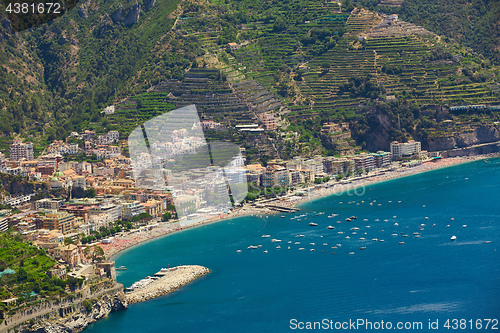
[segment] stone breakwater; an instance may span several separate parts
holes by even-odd
[[[185,265],[171,268],[166,271],[164,276],[142,288],[124,294],[129,305],[130,304],[146,301],[169,293],[189,283],[197,278],[207,274],[211,271],[208,268],[197,265]]]

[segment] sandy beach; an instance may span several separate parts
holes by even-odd
[[[355,178],[345,181],[328,183],[329,187],[316,187],[303,196],[290,195],[284,196],[273,201],[273,204],[289,208],[296,207],[300,204],[320,198],[335,194],[340,194],[346,191],[354,191],[365,186],[394,179],[412,175],[482,159],[498,157],[498,154],[491,154],[487,155],[483,155],[442,159],[426,162],[414,167],[405,167],[392,170],[386,170],[376,171],[360,179]],[[264,215],[279,214],[278,212],[265,208],[260,208],[250,204],[246,204],[241,207],[235,209],[231,212],[209,217],[203,217],[199,221],[188,226],[182,226],[177,222],[165,222],[149,231],[138,231],[121,236],[116,236],[112,244],[100,244],[103,249],[107,258],[112,260],[119,253],[136,245],[189,228],[200,226],[226,219],[249,215]],[[362,195],[360,191],[357,191],[358,195]]]

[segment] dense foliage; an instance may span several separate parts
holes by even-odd
[[[18,235],[8,233],[4,233],[0,235],[0,272],[9,269],[16,272],[13,274],[3,274],[0,278],[0,299],[7,299],[16,297],[22,302],[26,302],[36,300],[37,296],[48,297],[58,297],[67,294],[66,288],[80,284],[81,286],[81,281],[67,280],[61,280],[54,277],[52,278],[47,275],[48,270],[56,264],[55,260],[49,258],[43,250],[22,242],[22,238]],[[8,306],[0,302],[1,311],[7,310]]]
[[[500,63],[500,53],[498,49],[500,45],[500,24],[498,19],[500,14],[500,2],[493,0],[456,0],[452,1],[442,0],[405,0],[402,5],[400,12],[402,18],[409,21],[423,26],[437,33],[442,34],[455,39],[481,53],[496,63]]]

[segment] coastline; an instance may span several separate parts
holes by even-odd
[[[308,196],[299,197],[295,196],[290,196],[279,198],[276,202],[281,206],[290,208],[333,195],[340,195],[346,191],[354,190],[367,185],[373,185],[387,181],[414,175],[426,172],[490,158],[499,158],[500,154],[497,153],[493,154],[459,157],[448,158],[437,161],[426,162],[414,167],[387,171],[382,173],[369,174],[366,178],[360,179],[355,179],[345,184],[335,183],[335,185],[329,188],[321,188],[311,191]],[[144,231],[115,238],[114,242],[110,244],[101,244],[106,256],[110,260],[114,260],[124,252],[144,243],[170,235],[177,232],[229,219],[252,215],[275,215],[279,213],[266,208],[260,208],[247,204],[229,213],[224,213],[208,219],[202,220],[191,225],[182,227],[176,222],[166,222],[161,226],[149,231]]]

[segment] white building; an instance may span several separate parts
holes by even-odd
[[[27,143],[22,143],[22,141],[18,139],[15,139],[10,147],[10,159],[14,161],[22,160],[20,159],[24,158],[27,160],[32,160],[34,159],[33,148],[33,144],[29,142]]]
[[[390,146],[392,156],[396,158],[399,158],[403,156],[410,156],[416,153],[420,153],[421,151],[421,143],[413,140],[411,140],[406,143],[400,143],[396,141],[392,142]]]

